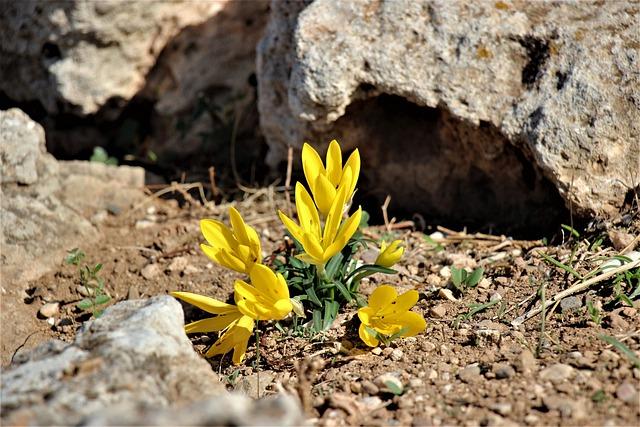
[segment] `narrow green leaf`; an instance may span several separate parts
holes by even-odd
[[[547,262],[552,264],[557,267],[562,269],[573,275],[578,279],[582,279],[582,276],[578,273],[571,267],[564,264],[554,258],[542,253],[539,253]]]
[[[335,256],[330,259],[325,268],[325,272],[328,279],[331,280],[335,277],[336,272],[337,272],[340,265],[344,258],[344,257],[341,253],[337,253]]]
[[[640,368],[640,358],[637,357],[635,353],[624,344],[613,337],[606,335],[602,334],[598,336],[598,337],[609,344],[613,346],[625,356],[626,356],[628,360],[632,363],[638,368]]]
[[[451,275],[451,279],[453,283],[456,287],[460,289],[460,287],[463,282],[463,273],[464,269],[459,269],[455,267],[452,266],[450,269]]]
[[[97,295],[95,299],[95,305],[101,305],[106,303],[110,301],[111,299],[111,297],[107,295]]]
[[[345,299],[349,302],[353,300],[353,297],[351,293],[344,284],[341,283],[336,281],[335,283],[336,287]]]
[[[317,309],[313,311],[312,320],[313,328],[315,332],[318,332],[322,331],[322,324],[323,326],[322,317],[322,313],[320,309]]]
[[[569,225],[562,224],[561,227],[562,228],[567,231],[571,233],[575,238],[579,238],[580,237],[580,233]]]
[[[318,297],[313,287],[310,287],[305,289],[305,291],[310,301],[319,307],[322,307],[322,303]]]
[[[76,308],[77,307],[82,310],[87,310],[93,307],[93,304],[91,300],[87,298],[85,298],[76,304]]]
[[[471,287],[475,287],[480,281],[484,273],[484,269],[481,267],[477,267],[471,274],[467,279],[466,282],[467,286]]]

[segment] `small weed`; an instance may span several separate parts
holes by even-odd
[[[102,316],[103,311],[100,307],[109,302],[111,298],[104,290],[104,279],[98,275],[103,265],[99,263],[92,267],[86,264],[81,265],[82,260],[86,257],[84,252],[78,248],[71,249],[65,258],[65,262],[70,265],[74,265],[78,267],[80,282],[86,291],[88,297],[83,299],[76,304],[77,308],[84,311],[90,311],[95,318]]]
[[[587,311],[590,317],[591,321],[598,325],[600,325],[602,321],[602,314],[600,309],[595,305],[594,305],[592,300],[588,300],[586,304]]]
[[[109,156],[107,152],[104,148],[98,146],[94,148],[93,153],[90,159],[91,162],[104,163],[104,164],[118,166],[118,161],[115,157]]]
[[[237,383],[240,373],[240,369],[235,369],[232,373],[223,377],[225,383],[234,388]]]
[[[607,397],[605,391],[601,389],[599,389],[591,396],[591,400],[596,403],[600,403],[606,400]]]
[[[490,308],[499,303],[501,300],[496,299],[482,304],[477,303],[475,304],[471,304],[468,306],[469,310],[466,314],[461,315],[456,318],[453,323],[453,327],[456,329],[458,328],[461,322],[470,320],[473,316],[481,312]]]
[[[475,287],[480,281],[484,273],[484,269],[481,267],[476,268],[473,272],[469,273],[463,268],[459,269],[455,267],[451,267],[451,279],[452,283],[457,290],[462,294],[469,288]]]
[[[436,252],[440,252],[444,250],[444,246],[437,242],[431,237],[427,235],[424,235],[423,237],[426,243],[427,243],[431,246],[427,249],[429,250],[433,250]]]

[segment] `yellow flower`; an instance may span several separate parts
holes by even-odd
[[[303,168],[306,179],[320,213],[324,216],[328,215],[334,200],[336,198],[339,186],[343,185],[347,186],[345,203],[350,201],[356,186],[360,170],[360,157],[357,149],[351,154],[343,169],[342,162],[342,154],[340,146],[336,140],[332,140],[326,154],[326,168],[316,150],[307,143],[303,145],[302,156]],[[345,170],[351,169],[351,174],[347,180],[344,179]]]
[[[208,244],[201,244],[201,248],[208,257],[214,261],[226,267],[241,273],[249,274],[254,264],[259,264],[262,258],[261,247],[257,232],[251,227],[246,225],[240,214],[235,208],[231,207],[229,210],[230,221],[233,228],[230,229],[220,221],[209,219],[204,219],[200,221],[201,230]]]
[[[185,326],[185,333],[192,333],[223,332],[218,340],[210,347],[205,356],[210,357],[220,354],[224,354],[232,350],[234,351],[232,359],[234,364],[240,364],[244,358],[246,352],[248,341],[251,337],[254,325],[254,319],[241,313],[237,306],[225,303],[218,300],[201,295],[187,292],[171,292],[171,295],[216,316],[196,321]]]
[[[269,268],[263,265],[256,264],[250,273],[251,284],[245,282],[241,280],[237,280],[234,287],[236,296],[236,302],[241,313],[254,319],[259,320],[279,320],[284,318],[291,312],[293,307],[289,295],[289,290],[283,276],[279,273],[275,273]]]
[[[358,334],[365,344],[371,347],[377,346],[379,342],[377,334],[387,337],[397,334],[404,337],[414,336],[426,328],[426,322],[420,314],[408,310],[416,304],[418,297],[418,291],[410,290],[399,296],[394,287],[387,285],[382,285],[375,289],[369,298],[369,306],[360,308],[357,313],[361,323]]]
[[[400,246],[402,242],[401,240],[395,240],[388,245],[385,241],[381,243],[380,252],[378,256],[375,261],[375,264],[383,267],[390,268],[400,260],[404,252],[404,247]]]
[[[322,266],[335,255],[342,250],[359,226],[362,212],[361,207],[342,224],[342,211],[346,200],[348,189],[346,185],[340,187],[327,216],[322,230],[318,212],[309,193],[299,181],[296,185],[295,199],[299,225],[289,218],[283,212],[279,211],[280,218],[285,226],[295,239],[303,246],[305,253],[297,257],[311,264]],[[350,168],[347,167],[342,179],[350,180],[351,176]]]

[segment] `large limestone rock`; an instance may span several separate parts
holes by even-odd
[[[4,335],[1,343],[3,360],[24,343],[25,337],[32,332],[23,320],[25,316],[32,315],[23,303],[28,282],[37,278],[62,262],[67,251],[78,246],[85,248],[100,239],[101,234],[97,225],[100,218],[112,213],[124,212],[143,198],[144,170],[140,168],[107,166],[103,164],[75,161],[57,161],[46,152],[44,130],[18,108],[0,112],[0,293],[0,325],[14,333]]]
[[[184,331],[183,314],[180,304],[170,296],[161,296],[146,300],[126,301],[108,308],[103,316],[84,325],[71,344],[53,340],[28,353],[20,354],[15,362],[3,374],[1,395],[2,423],[8,425],[275,425],[300,425],[303,421],[301,410],[293,398],[282,397],[275,402],[267,401],[255,404],[247,397],[229,395],[209,364],[195,352]]]
[[[348,149],[359,146],[364,157],[364,186],[380,199],[390,191],[395,204],[439,218],[494,224],[543,224],[563,213],[563,203],[579,215],[615,215],[628,192],[638,184],[640,165],[640,55],[640,5],[634,2],[527,2],[377,1],[341,2],[318,0],[311,3],[274,1],[268,30],[260,45],[258,55],[259,106],[262,127],[271,149],[270,163],[283,159],[287,144],[299,148],[306,139],[320,145],[338,137]]]
[[[0,33],[0,87],[10,98],[20,101],[39,100],[48,112],[58,112],[62,104],[82,114],[94,114],[109,100],[129,101],[145,84],[147,75],[167,42],[188,26],[201,24],[225,7],[227,1],[137,1],[121,0],[91,1],[87,0],[55,1],[22,0],[1,2],[0,26],[4,29]]]

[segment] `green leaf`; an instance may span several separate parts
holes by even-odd
[[[373,264],[365,264],[351,272],[347,278],[347,281],[356,275],[361,276],[360,279],[369,275],[377,273],[390,274],[395,274],[398,272],[392,269],[380,266]]]
[[[456,288],[460,289],[462,284],[464,280],[464,278],[463,274],[467,274],[465,270],[461,268],[459,269],[455,267],[452,266],[450,269],[452,282]]]
[[[336,317],[339,308],[339,304],[335,301],[325,301],[325,306],[323,323],[322,330],[328,329],[332,324]]]
[[[306,264],[302,261],[294,257],[290,257],[289,260],[289,264],[295,268],[300,269],[304,269],[306,266]]]
[[[361,214],[361,218],[359,226],[359,228],[364,228],[369,227],[369,222],[370,216],[368,212],[364,210],[362,210]]]
[[[336,281],[335,284],[336,287],[345,299],[349,302],[353,300],[353,297],[351,293],[344,284],[341,283]]]
[[[305,291],[310,301],[319,307],[322,307],[322,303],[318,297],[313,287],[310,287],[305,289]]]
[[[107,295],[97,295],[94,302],[95,302],[95,305],[101,305],[106,303],[110,301],[111,299],[111,297]]]
[[[96,274],[102,269],[103,265],[101,263],[97,263],[99,264],[96,264],[93,270],[93,274],[95,275]]]
[[[582,279],[582,276],[578,273],[571,267],[564,264],[554,258],[542,253],[539,253],[547,262],[552,264],[557,267],[562,269],[573,275],[578,279]]]
[[[628,360],[632,363],[638,368],[640,368],[640,358],[637,357],[635,353],[624,344],[613,337],[606,335],[602,334],[598,336],[598,337],[609,344],[613,346],[624,355],[626,356]]]
[[[334,256],[333,256],[327,264],[325,268],[326,277],[330,280],[334,278],[337,271],[340,266],[340,263],[343,261],[344,257],[342,253],[338,253]]]
[[[76,304],[76,308],[77,307],[82,310],[86,310],[85,311],[93,307],[93,303],[90,299],[86,298]]]
[[[386,380],[384,384],[389,390],[389,391],[395,395],[401,395],[403,392],[403,388],[393,381],[391,380]]]
[[[467,286],[471,287],[475,287],[480,281],[484,273],[484,269],[481,267],[477,267],[466,280],[466,282]]]
[[[567,231],[571,233],[575,238],[579,238],[580,237],[580,233],[569,225],[562,224],[561,227],[562,228]]]
[[[322,329],[323,322],[322,321],[322,312],[320,309],[316,309],[313,311],[312,320],[313,328],[316,332],[320,332]]]

